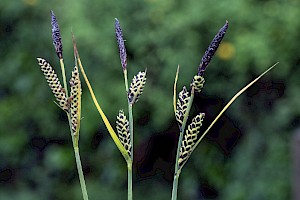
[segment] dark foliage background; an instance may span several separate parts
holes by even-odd
[[[296,0],[283,1],[241,0],[208,1],[184,0],[95,0],[83,1],[1,0],[0,7],[0,200],[82,199],[66,116],[53,102],[53,97],[36,62],[36,57],[46,58],[59,73],[59,64],[51,41],[50,9],[54,10],[61,28],[64,47],[65,64],[69,75],[73,65],[71,31],[75,33],[82,60],[100,103],[113,124],[118,110],[127,108],[122,72],[114,32],[114,17],[119,19],[123,29],[128,55],[129,78],[146,67],[148,79],[144,93],[134,109],[135,129],[134,199],[170,199],[173,169],[178,133],[172,106],[172,87],[177,65],[181,66],[178,89],[189,84],[204,52],[213,37],[225,21],[229,20],[229,29],[221,46],[205,74],[206,84],[202,94],[196,97],[193,113],[206,112],[205,125],[206,128],[229,99],[244,85],[277,61],[281,62],[275,69],[247,91],[224,115],[193,154],[182,173],[179,188],[179,199],[278,200],[291,199],[292,182],[290,144],[294,129],[299,126],[300,104],[300,81],[299,77],[300,53],[299,45],[300,31],[300,2]],[[126,164],[111,139],[92,102],[84,83],[83,86],[83,118],[81,127],[80,148],[90,199],[126,199],[127,185]]]

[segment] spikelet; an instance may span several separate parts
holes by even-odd
[[[72,73],[70,81],[71,90],[70,93],[70,112],[71,124],[72,132],[74,136],[79,133],[80,122],[81,114],[81,83],[80,81],[78,68],[79,67],[75,66],[72,72]]]
[[[194,90],[196,93],[200,93],[204,85],[205,81],[203,77],[204,76],[195,75],[193,78],[192,82],[190,86],[194,88]]]
[[[41,58],[37,58],[38,64],[39,64],[44,75],[52,92],[54,95],[58,104],[63,110],[67,112],[68,110],[68,105],[66,95],[66,93],[59,80],[54,70],[51,66],[45,59]]]
[[[176,111],[175,113],[176,119],[179,125],[179,127],[181,127],[183,122],[184,116],[185,115],[188,104],[190,98],[189,93],[186,88],[187,87],[183,87],[182,91],[179,93],[177,102]]]
[[[228,22],[227,20],[223,27],[219,30],[217,34],[214,38],[205,52],[205,53],[202,58],[198,69],[198,74],[199,76],[203,76],[204,72],[206,69],[211,60],[218,48],[228,28]]]
[[[146,81],[146,71],[144,72],[140,72],[135,76],[134,77],[130,86],[128,93],[128,100],[130,104],[133,104],[137,102],[139,98],[143,91]]]
[[[115,27],[116,37],[119,49],[120,58],[123,70],[125,70],[127,66],[127,57],[126,50],[124,42],[122,30],[119,22],[117,18],[115,18]]]
[[[51,12],[51,17],[52,33],[53,45],[54,45],[57,55],[61,60],[63,57],[62,38],[61,40],[61,38],[60,29],[55,15],[53,11],[51,9],[50,14]]]
[[[122,144],[126,150],[130,157],[131,155],[131,149],[130,136],[129,127],[129,123],[122,109],[121,111],[120,109],[119,114],[117,117],[116,126],[118,134],[118,136]]]
[[[188,127],[185,134],[181,145],[180,154],[178,162],[179,168],[180,169],[188,158],[192,151],[192,149],[196,141],[201,128],[203,119],[205,115],[204,113],[200,113],[195,117],[193,118],[192,122]]]

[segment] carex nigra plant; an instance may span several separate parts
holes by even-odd
[[[41,58],[37,58],[38,63],[56,100],[57,105],[67,114],[70,130],[75,157],[79,178],[83,196],[83,200],[88,200],[88,196],[84,177],[82,169],[81,161],[79,151],[79,135],[81,116],[81,92],[82,94],[81,83],[77,63],[75,58],[75,66],[71,73],[71,79],[69,80],[69,84],[70,94],[68,91],[68,87],[67,83],[63,57],[63,50],[62,41],[61,37],[60,30],[56,17],[53,11],[51,12],[52,38],[56,53],[59,59],[63,81],[63,87],[61,84],[57,74],[52,66],[45,59]]]
[[[146,70],[138,72],[133,78],[130,84],[128,84],[127,69],[127,55],[122,30],[118,19],[115,19],[115,31],[124,78],[125,92],[128,104],[128,110],[127,114],[121,109],[116,118],[116,132],[114,129],[99,104],[83,67],[77,47],[74,35],[72,34],[75,64],[71,74],[68,87],[63,57],[62,38],[61,40],[60,29],[56,17],[51,10],[52,37],[56,53],[59,59],[63,85],[61,83],[54,69],[49,62],[42,58],[37,58],[39,65],[56,100],[56,104],[67,114],[79,179],[84,200],[88,200],[88,196],[79,153],[79,135],[81,116],[81,96],[82,92],[79,74],[79,68],[91,95],[93,101],[108,131],[117,147],[123,156],[127,164],[128,178],[128,200],[132,200],[132,166],[134,157],[133,138],[134,134],[133,127],[133,107],[138,101],[143,91],[146,81]],[[172,195],[172,200],[176,200],[178,187],[179,176],[183,167],[186,163],[194,150],[218,119],[239,96],[264,75],[272,69],[277,63],[272,66],[255,79],[249,83],[233,96],[211,123],[207,129],[200,135],[202,123],[206,113],[199,113],[193,117],[190,124],[187,124],[188,119],[195,95],[199,95],[205,83],[204,74],[207,67],[218,48],[228,28],[228,22],[226,21],[225,25],[221,28],[210,44],[202,58],[196,74],[188,87],[184,86],[177,96],[177,84],[179,73],[179,67],[178,65],[174,83],[174,91],[173,104],[175,117],[178,123],[179,131],[179,139],[177,148]]]
[[[202,123],[205,117],[205,113],[199,113],[192,119],[190,124],[186,127],[188,119],[195,95],[199,95],[204,85],[205,81],[204,77],[204,73],[207,67],[218,48],[224,37],[228,28],[228,22],[227,20],[223,27],[219,30],[206,50],[202,58],[198,68],[197,73],[193,78],[190,87],[189,92],[186,86],[180,91],[177,98],[177,94],[176,90],[179,70],[179,66],[178,66],[174,84],[174,93],[173,102],[175,117],[178,123],[179,131],[180,131],[179,136],[175,165],[172,193],[172,200],[177,200],[177,195],[179,176],[181,172],[183,167],[186,163],[194,150],[215,123],[225,111],[236,99],[239,96],[253,84],[265,74],[278,64],[277,63],[272,66],[258,77],[248,84],[232,97],[232,98],[225,106],[217,116],[206,130],[200,135]]]
[[[115,29],[116,37],[118,45],[122,69],[124,77],[125,89],[125,93],[127,98],[128,106],[128,120],[126,115],[123,110],[120,110],[118,115],[116,119],[116,126],[117,134],[114,130],[112,126],[103,111],[97,100],[91,85],[85,72],[80,58],[74,36],[73,34],[73,41],[75,56],[89,90],[92,97],[94,103],[103,121],[113,140],[123,156],[127,164],[128,174],[128,199],[131,200],[132,198],[132,177],[133,151],[133,108],[134,104],[138,101],[142,93],[145,86],[146,80],[146,70],[140,72],[134,76],[130,85],[128,85],[127,68],[127,57],[125,45],[122,30],[118,19],[115,19]]]

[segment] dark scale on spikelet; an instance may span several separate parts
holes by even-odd
[[[146,71],[144,72],[140,72],[135,76],[134,77],[130,86],[128,93],[128,100],[130,104],[133,104],[137,102],[139,98],[143,91],[146,81]]]
[[[70,81],[71,90],[70,92],[70,96],[69,101],[70,99],[70,114],[72,127],[72,131],[73,135],[76,135],[78,133],[80,124],[80,110],[81,104],[80,106],[81,100],[81,83],[80,81],[78,68],[79,67],[75,66],[72,72],[72,75]]]
[[[183,87],[182,91],[179,94],[177,102],[176,110],[175,114],[177,122],[178,120],[179,127],[181,127],[183,122],[184,116],[185,115],[188,104],[190,98],[189,93],[186,88],[187,87]]]
[[[204,76],[195,75],[193,78],[191,85],[191,87],[193,87],[195,92],[198,93],[200,93],[204,85],[205,81],[206,80],[202,77]]]
[[[125,70],[127,66],[127,57],[126,50],[124,42],[122,30],[119,22],[118,19],[115,18],[115,27],[116,37],[119,49],[120,58],[123,70]]]
[[[118,136],[122,144],[126,150],[130,157],[131,155],[131,149],[130,136],[129,127],[129,123],[123,111],[121,110],[120,109],[119,114],[117,117],[116,126],[118,134]]]
[[[67,100],[65,91],[60,82],[54,70],[51,66],[46,60],[41,58],[37,58],[39,64],[44,75],[52,92],[54,95],[58,104],[63,110],[67,112],[68,110],[68,102]]]
[[[182,166],[189,157],[192,151],[192,149],[197,140],[200,129],[201,128],[203,119],[205,115],[204,113],[200,113],[195,117],[193,118],[192,122],[188,127],[182,141],[180,152],[180,156],[178,162],[179,168],[183,167]]]
[[[221,28],[210,44],[201,60],[198,70],[198,74],[199,76],[203,76],[204,72],[205,71],[213,56],[217,50],[228,28],[228,21],[226,21],[225,25]]]
[[[53,45],[54,45],[57,55],[61,60],[63,57],[63,53],[62,42],[59,26],[55,15],[53,11],[51,9],[50,14],[51,12],[51,17],[52,33]]]

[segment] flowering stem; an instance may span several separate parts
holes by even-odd
[[[68,89],[67,85],[66,76],[64,64],[64,62],[62,58],[60,59],[60,63],[62,75],[64,87],[66,94],[67,99],[69,95],[68,93]]]
[[[79,152],[79,148],[74,146],[74,150],[76,161],[77,168],[80,182],[82,193],[83,194],[83,198],[84,200],[88,200],[89,199],[88,197],[85,181],[82,168],[80,156]]]
[[[129,125],[130,137],[131,153],[131,160],[133,163],[133,118],[132,103],[131,105],[128,101],[128,105],[129,119]]]
[[[128,174],[128,200],[132,200],[132,160],[131,162],[127,162]]]
[[[132,172],[133,154],[133,117],[132,104],[131,104],[128,99],[128,105],[129,121],[129,129],[130,137],[131,155],[131,161],[127,163],[128,173],[128,200],[132,200]],[[123,70],[124,74],[124,79],[125,87],[127,98],[128,98],[128,84],[127,69],[125,69]]]
[[[86,186],[84,177],[82,169],[81,161],[80,157],[78,144],[78,140],[76,140],[72,132],[72,126],[70,114],[68,111],[67,114],[69,125],[72,141],[75,157],[79,179],[84,200],[88,200],[88,196]],[[67,85],[65,69],[63,60],[61,57],[60,62],[60,63],[62,74],[64,87],[66,94],[67,99],[69,97]]]
[[[172,199],[170,200],[176,200],[177,198],[178,184],[179,177],[180,173],[180,172],[179,170],[176,174],[175,172],[173,183],[172,194]]]

